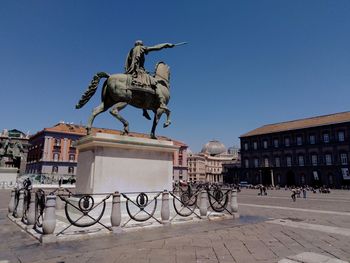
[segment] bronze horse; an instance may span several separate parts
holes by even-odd
[[[170,111],[160,108],[160,104],[153,88],[145,87],[136,87],[131,85],[131,75],[123,74],[116,74],[110,75],[104,72],[99,72],[94,77],[90,85],[87,90],[83,95],[76,107],[78,109],[84,106],[96,92],[99,82],[101,78],[107,78],[103,85],[101,98],[102,103],[94,109],[88,121],[87,127],[88,134],[90,133],[93,122],[96,116],[112,107],[110,113],[124,124],[124,130],[122,134],[129,134],[129,123],[118,113],[128,105],[131,105],[137,108],[148,110],[152,110],[154,113],[154,118],[152,127],[150,137],[156,139],[155,133],[156,127],[162,114],[166,113],[167,118],[164,127],[170,126]],[[156,82],[157,87],[165,98],[165,104],[168,104],[170,97],[170,87],[169,83],[170,77],[170,71],[168,66],[163,62],[159,62],[156,66],[154,78]]]

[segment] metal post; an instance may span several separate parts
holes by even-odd
[[[206,190],[202,190],[200,196],[200,215],[202,219],[206,218],[207,216],[208,202],[207,198],[207,194]]]
[[[274,176],[273,169],[271,169],[271,183],[273,188],[275,186],[274,181]]]
[[[120,233],[122,232],[121,227],[121,211],[120,198],[120,194],[117,190],[113,195],[112,206],[111,217],[111,221],[112,229],[114,233]]]
[[[9,213],[13,213],[15,206],[15,194],[16,190],[14,188],[11,192],[11,196],[8,207],[8,211]]]
[[[260,184],[262,184],[262,170],[259,170]]]
[[[162,198],[161,215],[161,219],[163,224],[169,224],[170,213],[169,204],[169,192],[166,190],[164,190],[162,194]]]

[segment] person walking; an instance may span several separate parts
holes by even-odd
[[[306,189],[305,185],[302,189],[303,194],[303,198],[306,199]]]
[[[292,189],[292,193],[291,197],[294,203],[296,200],[296,189],[294,188]]]

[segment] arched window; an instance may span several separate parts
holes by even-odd
[[[75,154],[70,154],[69,157],[69,161],[75,161]]]
[[[55,161],[59,161],[59,155],[60,157],[59,153],[54,153],[53,156],[53,160]]]
[[[299,166],[304,166],[304,155],[300,154],[299,156],[298,154],[298,162]]]
[[[264,167],[269,167],[269,158],[268,157],[264,157]]]
[[[60,142],[61,143],[60,139],[54,139],[54,146],[60,146]]]
[[[342,165],[347,165],[348,163],[348,157],[347,153],[343,152],[341,153],[340,154],[340,160]]]
[[[249,168],[249,159],[247,158],[246,157],[244,163],[245,161],[245,168]]]
[[[331,153],[326,153],[325,156],[325,164],[328,165],[332,165],[332,157]]]
[[[52,173],[58,173],[58,166],[53,166],[52,169]]]
[[[68,173],[70,174],[74,174],[74,167],[70,166],[69,168],[68,166]]]
[[[292,165],[292,157],[289,155],[287,155],[286,158],[286,165],[287,167],[291,167]]]

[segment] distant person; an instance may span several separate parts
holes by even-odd
[[[306,187],[303,187],[302,190],[303,194],[303,198],[306,199]]]
[[[293,187],[291,191],[292,191],[291,199],[292,197],[293,202],[297,201],[296,200],[296,189],[294,188]]]

